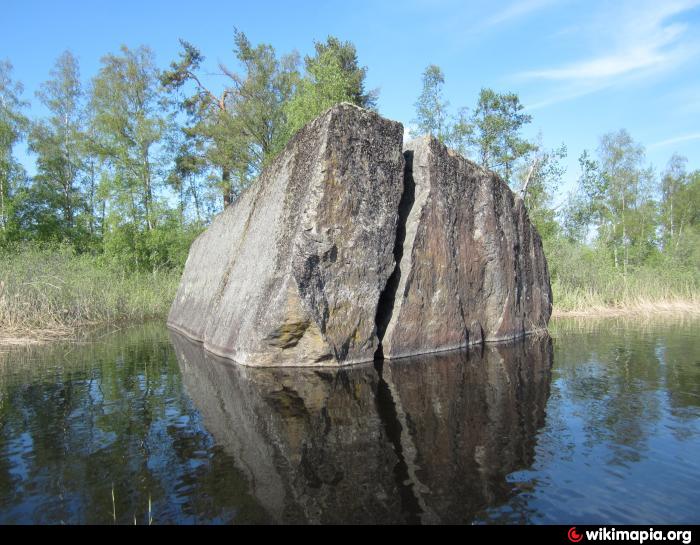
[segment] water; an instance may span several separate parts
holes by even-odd
[[[0,351],[0,523],[344,523],[496,523],[647,524],[700,522],[700,321],[676,319],[655,321],[557,321],[552,326],[552,335],[503,346],[449,353],[339,370],[269,370],[238,367],[204,353],[199,346],[158,326],[132,328],[85,342]]]

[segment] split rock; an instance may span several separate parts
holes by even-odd
[[[389,283],[384,299],[387,311],[378,321],[384,357],[393,358],[451,349],[477,343],[512,339],[546,327],[551,312],[552,297],[547,266],[540,237],[528,217],[524,204],[496,174],[479,166],[448,149],[434,138],[426,137],[405,144],[406,168],[405,187],[400,214],[399,229],[395,253],[399,264]]]
[[[196,239],[190,250],[181,283],[168,318],[168,325],[203,343],[207,350],[246,365],[337,365],[372,360],[378,344],[375,320],[379,298],[395,266],[392,250],[395,238],[398,206],[403,185],[402,125],[346,103],[332,108],[298,132],[276,159],[267,167],[253,186],[213,221],[210,227]]]

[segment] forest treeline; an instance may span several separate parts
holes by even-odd
[[[32,99],[42,104],[43,118],[28,118],[29,99],[13,76],[10,60],[0,61],[0,252],[0,326],[42,324],[50,314],[54,324],[102,321],[106,316],[131,318],[163,314],[192,240],[220,210],[234,202],[301,127],[332,105],[342,101],[377,110],[378,91],[365,88],[367,68],[360,64],[354,44],[331,37],[314,44],[313,53],[302,58],[296,53],[280,54],[269,44],[252,44],[243,32],[235,30],[232,65],[219,64],[216,79],[205,68],[205,57],[195,46],[181,39],[179,56],[162,70],[149,47],[127,48],[102,56],[99,71],[88,79],[81,74],[78,60],[70,51],[62,54]],[[688,172],[685,158],[673,155],[660,173],[646,163],[644,148],[623,129],[605,134],[579,157],[578,186],[565,198],[561,197],[566,144],[547,150],[540,137],[527,140],[524,129],[532,120],[515,93],[482,89],[471,107],[454,108],[444,99],[445,74],[433,64],[422,73],[422,87],[410,126],[412,136],[431,134],[478,163],[499,173],[524,201],[544,240],[558,309],[571,310],[628,304],[644,300],[696,302],[700,278],[700,171]],[[29,176],[15,154],[24,145],[37,165],[35,174]],[[157,287],[134,302],[134,281]]]

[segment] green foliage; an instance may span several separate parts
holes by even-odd
[[[686,159],[675,154],[670,160],[661,182],[660,222],[662,230],[661,237],[664,254],[670,256],[674,262],[685,264],[690,263],[700,263],[700,171],[688,174],[685,168]]]
[[[94,114],[92,121],[97,137],[96,147],[99,155],[109,170],[110,176],[104,180],[108,187],[103,189],[113,197],[110,203],[142,230],[152,230],[157,223],[154,195],[158,183],[157,172],[162,160],[157,155],[158,147],[169,127],[160,102],[158,92],[158,73],[152,51],[143,46],[134,51],[122,45],[121,56],[109,54],[102,58],[102,68],[93,81],[91,103]]]
[[[285,122],[284,105],[291,98],[298,76],[297,68],[298,60],[297,55],[288,55],[278,59],[274,48],[268,44],[261,44],[254,46],[242,32],[236,30],[234,35],[236,59],[243,69],[240,74],[222,66],[222,70],[234,82],[230,92],[231,108],[234,127],[245,139],[243,147],[247,154],[238,169],[242,187],[246,187],[260,172],[264,165],[268,163],[284,145],[285,135]]]
[[[443,88],[445,81],[444,74],[438,65],[429,65],[425,70],[422,77],[422,91],[415,105],[416,111],[416,117],[413,122],[415,126],[413,137],[428,134],[445,143],[449,133],[448,118],[448,112],[449,102],[443,97]]]
[[[522,112],[524,108],[516,94],[512,93],[499,94],[491,89],[485,88],[481,90],[476,106],[470,115],[467,108],[460,108],[454,116],[449,113],[449,103],[444,97],[445,76],[438,65],[429,65],[425,70],[422,77],[422,90],[415,105],[416,117],[413,121],[415,128],[410,132],[413,137],[429,134],[466,156],[474,155],[482,166],[495,171],[508,183],[514,183],[514,176],[521,162],[539,148],[521,137],[521,129],[531,121],[531,116]]]
[[[201,172],[207,169],[214,169],[220,172],[219,186],[222,193],[224,206],[230,204],[255,178],[269,161],[285,145],[287,137],[285,105],[291,98],[299,78],[297,55],[289,55],[278,58],[273,47],[267,44],[253,45],[242,31],[234,30],[234,55],[242,70],[238,72],[223,65],[218,66],[230,82],[219,96],[203,85],[197,73],[204,58],[196,48],[185,41],[180,41],[183,48],[179,62],[172,62],[170,70],[162,74],[161,82],[168,90],[178,91],[188,82],[195,84],[194,92],[179,102],[180,106],[189,116],[189,124],[183,129],[189,142],[179,148],[183,157],[179,167],[190,166],[189,173]],[[181,176],[184,171],[180,170],[177,174]]]
[[[21,84],[14,82],[11,77],[12,67],[9,61],[0,61],[0,245],[19,237],[20,228],[16,220],[16,205],[18,201],[18,195],[26,184],[26,175],[23,168],[15,159],[13,153],[13,147],[23,139],[30,121],[21,112],[28,105],[20,98],[23,91]]]
[[[44,83],[37,95],[50,113],[48,119],[35,122],[29,135],[29,149],[36,154],[37,175],[33,179],[23,204],[26,209],[23,225],[30,238],[41,241],[58,240],[69,241],[81,247],[89,245],[94,225],[94,212],[87,198],[91,191],[81,191],[81,185],[89,184],[88,165],[84,150],[87,144],[84,126],[86,115],[80,78],[78,62],[70,52],[66,52],[59,57],[51,73],[52,79]],[[38,215],[42,221],[30,220]]]
[[[518,173],[521,188],[520,193],[528,210],[530,217],[543,239],[548,239],[559,235],[561,228],[556,218],[556,213],[553,207],[553,198],[560,186],[565,169],[561,162],[567,155],[567,148],[563,143],[560,147],[548,151],[539,146],[533,146],[533,153],[528,163],[521,166]]]
[[[476,107],[471,118],[473,129],[469,141],[470,145],[475,149],[480,164],[499,173],[506,182],[510,183],[518,161],[534,150],[534,146],[520,136],[521,129],[532,120],[530,115],[522,113],[523,107],[517,95],[513,93],[500,94],[490,89],[481,89]]]
[[[3,265],[0,269],[0,328],[5,334],[33,332],[40,335],[75,331],[78,327],[105,322],[138,321],[156,317],[161,319],[166,315],[178,285],[180,273],[179,269],[137,272],[123,268],[103,256],[77,254],[73,248],[65,245],[41,248],[35,245],[8,248],[0,254]]]
[[[659,248],[657,238],[658,216],[658,206],[653,197],[655,178],[652,169],[644,166],[644,149],[634,142],[626,131],[622,130],[615,133],[608,133],[601,138],[597,160],[591,159],[587,151],[579,159],[581,171],[577,196],[568,203],[565,222],[571,239],[581,239],[593,228],[598,243],[609,251],[615,265],[626,271],[632,265],[639,265],[652,258]]]
[[[700,272],[696,266],[675,266],[665,258],[636,266],[625,273],[620,267],[616,267],[608,252],[599,247],[586,245],[561,238],[544,241],[551,279],[555,309],[560,312],[593,312],[606,308],[652,308],[656,305],[666,305],[675,303],[700,304]]]
[[[349,42],[343,42],[330,35],[325,43],[315,43],[315,56],[305,58],[305,75],[298,83],[294,94],[285,106],[286,121],[287,125],[286,132],[288,137],[294,134],[307,123],[335,104],[347,102],[366,108],[376,108],[376,91],[366,92],[364,86],[366,68],[359,66],[355,46]]]
[[[217,90],[203,67],[205,58],[195,46],[183,40],[179,58],[161,73],[152,52],[145,46],[103,56],[99,72],[88,87],[82,84],[77,60],[68,52],[62,54],[37,94],[48,114],[31,122],[25,117],[21,85],[12,80],[10,62],[0,62],[0,248],[7,265],[0,270],[15,298],[2,300],[5,324],[14,323],[16,327],[46,327],[124,317],[162,315],[174,288],[160,291],[150,280],[177,278],[192,241],[221,207],[230,204],[251,184],[299,128],[336,103],[345,102],[376,109],[377,92],[365,90],[367,69],[359,64],[356,47],[333,36],[314,44],[314,54],[305,57],[302,71],[297,53],[279,56],[271,44],[253,44],[241,31],[234,31],[234,69],[221,64]],[[561,186],[566,145],[551,149],[521,136],[530,120],[516,94],[482,89],[472,111],[462,108],[453,113],[444,95],[445,76],[439,66],[429,65],[424,72],[412,135],[431,134],[448,146],[498,172],[522,198],[543,240],[552,276],[557,309],[626,304],[642,297],[697,300],[700,256],[700,172],[687,173],[684,159],[674,155],[660,179],[645,163],[644,149],[624,130],[604,135],[595,156],[586,151],[579,159],[580,173],[577,188],[560,211],[553,201]],[[36,175],[30,179],[12,153],[25,138],[36,159]],[[79,301],[80,311],[71,308],[71,297]],[[44,271],[40,281],[29,267]],[[84,276],[86,293],[77,286]]]
[[[523,199],[530,217],[542,238],[551,273],[556,308],[563,311],[674,301],[697,302],[700,285],[700,226],[700,173],[686,174],[682,158],[673,157],[661,182],[661,200],[656,200],[656,178],[652,169],[644,165],[644,150],[623,130],[603,136],[595,159],[585,150],[579,159],[580,173],[577,188],[559,213],[554,205],[554,197],[561,186],[565,169],[562,162],[568,152],[565,145],[550,150],[521,136],[523,128],[532,121],[515,94],[482,89],[471,115],[464,107],[455,118],[449,115],[449,103],[444,97],[445,76],[437,65],[429,65],[423,74],[423,87],[417,102],[414,136],[429,134],[465,155],[471,153],[481,165],[497,172]]]

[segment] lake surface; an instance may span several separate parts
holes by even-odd
[[[700,520],[700,319],[554,321],[550,336],[530,337],[522,342],[342,369],[254,369],[233,365],[203,352],[199,346],[154,324],[120,331],[87,341],[0,351],[0,523],[437,523],[698,524]]]

